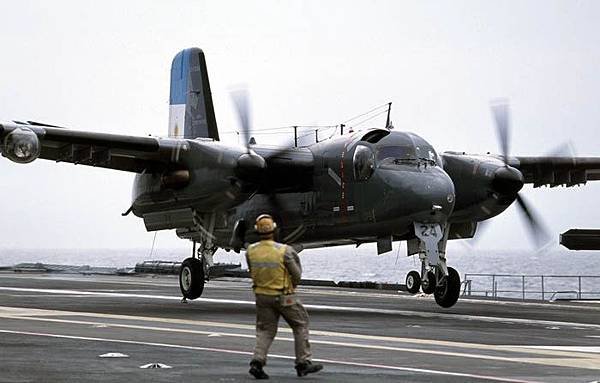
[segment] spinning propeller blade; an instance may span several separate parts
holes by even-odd
[[[499,143],[502,153],[504,163],[508,170],[509,166],[508,163],[510,151],[510,132],[509,109],[509,104],[507,99],[499,99],[492,101],[491,106],[492,111]],[[522,213],[526,220],[530,235],[538,248],[540,248],[546,244],[550,238],[550,236],[541,221],[521,194],[517,193],[516,198],[517,205]],[[510,168],[513,172],[518,169]]]
[[[505,164],[507,164],[509,152],[510,129],[509,122],[509,105],[507,99],[499,99],[492,102],[491,107],[495,122],[497,135],[504,160]]]
[[[537,247],[540,248],[544,246],[550,240],[550,236],[538,217],[533,211],[531,207],[525,201],[524,197],[518,194],[516,200],[516,201],[528,224],[528,228],[533,239]]]
[[[260,185],[267,195],[272,210],[267,212],[280,221],[284,218],[282,216],[284,209],[275,190],[270,189],[268,179],[268,171],[265,159],[250,148],[256,143],[252,134],[252,129],[250,119],[250,103],[248,90],[244,88],[239,88],[230,92],[235,106],[240,123],[240,132],[241,138],[246,149],[246,154],[242,155],[238,161],[238,166],[242,171],[242,179],[250,184]],[[276,156],[279,152],[276,152],[272,155]]]
[[[231,96],[237,111],[238,116],[240,123],[240,133],[242,140],[243,144],[246,148],[248,152],[250,151],[249,144],[250,146],[251,132],[250,116],[249,99],[248,93],[245,88],[241,88],[231,92]]]

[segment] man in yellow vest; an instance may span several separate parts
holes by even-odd
[[[262,240],[249,246],[247,250],[246,256],[255,294],[257,315],[256,326],[256,345],[249,373],[258,379],[269,379],[268,375],[264,372],[263,367],[266,363],[268,350],[277,332],[279,317],[283,317],[292,329],[295,341],[296,367],[297,375],[301,376],[320,371],[324,366],[312,363],[308,333],[309,314],[294,294],[295,288],[300,281],[302,272],[299,257],[292,247],[281,244],[274,241],[274,235],[277,225],[269,214],[262,214],[256,218],[255,229]]]

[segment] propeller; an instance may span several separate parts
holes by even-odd
[[[528,204],[523,197],[519,193],[517,196],[516,201],[529,225],[527,226],[531,236],[535,242],[538,248],[544,247],[550,240],[550,236],[538,217],[536,215]]]
[[[510,134],[509,111],[509,105],[507,99],[498,99],[491,102],[491,107],[495,123],[497,135],[502,153],[505,168],[498,170],[495,175],[494,183],[505,191],[513,190],[516,194],[516,199],[517,205],[527,224],[528,229],[533,240],[538,248],[544,246],[551,238],[537,214],[535,214],[531,206],[519,192],[523,184],[523,176],[521,172],[509,165],[509,156],[510,152],[509,148]]]
[[[251,129],[249,99],[248,92],[244,87],[236,90],[231,91],[231,96],[235,106],[240,123],[240,132],[246,151],[238,160],[238,165],[243,172],[250,172],[253,177],[257,177],[256,170],[260,171],[266,167],[266,163],[263,157],[254,152],[251,148]],[[252,144],[256,142],[252,139]]]
[[[551,157],[567,157],[571,158],[577,156],[577,152],[573,142],[569,140],[569,141],[565,142],[549,151],[544,155]]]
[[[240,135],[247,152],[238,158],[238,167],[240,168],[242,176],[249,182],[256,185],[264,186],[268,183],[266,179],[265,170],[267,166],[264,158],[252,150],[251,145],[257,144],[252,134],[250,107],[250,98],[247,89],[242,87],[231,91],[231,96],[237,112],[240,125]],[[269,200],[274,210],[271,214],[278,218],[278,212],[282,211],[281,203],[274,192],[269,192],[268,195]]]
[[[231,96],[234,103],[239,120],[240,124],[240,133],[243,143],[247,150],[247,153],[250,153],[251,126],[250,119],[249,97],[248,92],[244,87],[239,89],[231,91]]]
[[[509,166],[508,165],[509,143],[510,139],[509,134],[509,105],[507,99],[497,99],[492,101],[491,106],[492,112],[494,117],[497,135],[502,153],[503,158],[505,165]]]

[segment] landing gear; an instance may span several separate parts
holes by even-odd
[[[421,286],[422,291],[426,294],[433,294],[436,287],[437,279],[435,273],[432,271],[427,271],[427,279],[423,280]]]
[[[183,296],[182,302],[186,303],[187,299],[196,299],[201,296],[204,288],[205,282],[209,280],[209,272],[210,268],[213,264],[213,256],[217,249],[215,246],[208,247],[206,242],[201,243],[196,250],[196,242],[193,243],[192,256],[184,260],[181,265],[179,276],[179,283],[181,292]]]
[[[460,277],[457,271],[454,268],[450,267],[448,269],[448,276],[443,279],[440,284],[435,287],[434,296],[437,304],[444,308],[448,308],[454,305],[457,301],[459,297],[460,293]]]
[[[433,294],[436,288],[436,283],[437,279],[435,274],[432,270],[427,272],[427,278],[421,279],[420,274],[416,271],[413,270],[408,273],[405,282],[408,293],[414,294],[418,293],[419,289],[425,294]]]
[[[201,296],[205,282],[205,275],[202,261],[196,258],[191,257],[184,260],[182,263],[179,276],[179,282],[181,291],[184,299],[195,299]]]
[[[445,308],[453,306],[457,301],[460,294],[460,276],[456,270],[446,265],[445,251],[448,234],[448,224],[443,225],[436,223],[414,223],[416,239],[408,241],[408,251],[409,255],[418,253],[422,264],[421,273],[414,271],[409,272],[406,279],[407,290],[413,294],[417,293],[420,287],[424,294],[433,294],[438,305]]]
[[[406,287],[408,292],[412,294],[416,294],[418,292],[421,285],[421,280],[420,276],[418,272],[413,270],[409,272],[406,278]]]

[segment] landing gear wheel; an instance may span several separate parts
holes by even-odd
[[[430,294],[434,293],[436,286],[437,282],[436,277],[434,272],[430,271],[427,272],[428,280],[426,284],[425,280],[421,281],[421,286],[422,292],[426,294]]]
[[[408,292],[412,294],[416,294],[419,290],[421,284],[421,280],[420,276],[418,272],[413,270],[408,273],[406,279],[406,287]]]
[[[440,307],[448,308],[454,305],[457,301],[459,297],[460,293],[460,277],[458,273],[454,268],[448,267],[448,276],[442,281],[441,285],[435,287],[434,296],[437,303]]]
[[[179,277],[180,288],[184,298],[193,300],[201,296],[204,286],[205,281],[204,268],[202,262],[198,259],[189,257],[182,262]]]

